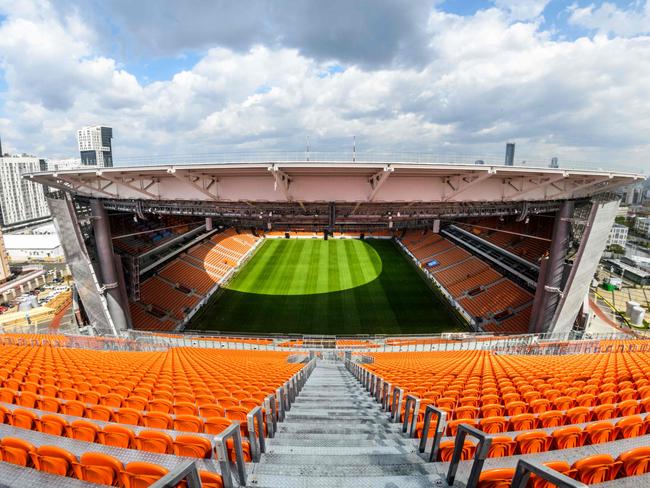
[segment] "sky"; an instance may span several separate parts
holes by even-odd
[[[650,0],[622,1],[495,0],[488,2],[457,0],[274,0],[227,1],[213,0],[0,0],[0,134],[4,150],[53,158],[77,157],[76,129],[89,124],[113,126],[115,162],[155,160],[155,156],[304,150],[307,138],[312,151],[349,151],[354,137],[358,151],[415,152],[485,156],[503,154],[506,141],[517,143],[517,159],[575,161],[623,168],[650,169]]]

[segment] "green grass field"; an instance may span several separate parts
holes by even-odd
[[[373,334],[434,333],[456,329],[449,311],[408,262],[393,242],[388,240],[357,240],[267,239],[252,258],[228,284],[213,296],[211,300],[194,318],[186,329],[196,329],[245,332],[324,334]]]

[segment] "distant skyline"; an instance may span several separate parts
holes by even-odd
[[[608,2],[539,0],[447,1],[395,0],[268,1],[74,0],[0,0],[0,135],[5,152],[29,153],[48,158],[78,157],[76,131],[84,126],[103,124],[114,128],[114,160],[135,158],[150,154],[185,154],[276,150],[301,151],[308,136],[313,151],[349,151],[353,135],[359,150],[478,154],[502,154],[507,140],[517,142],[517,160],[529,157],[616,163],[621,167],[650,168],[650,0]]]

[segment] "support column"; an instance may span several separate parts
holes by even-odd
[[[110,230],[108,215],[102,201],[95,199],[90,200],[93,217],[93,226],[94,232],[102,284],[105,290],[105,295],[109,312],[117,331],[127,330],[128,322],[126,317],[128,304],[122,302],[122,298],[120,290],[119,276],[115,267],[115,261]]]
[[[534,332],[546,332],[552,320],[560,299],[560,294],[551,290],[560,289],[563,284],[565,261],[569,244],[570,236],[571,219],[574,209],[574,202],[568,200],[563,202],[555,217],[551,244],[550,255],[545,267],[545,276],[540,272],[540,277],[538,281],[538,287],[543,287],[536,315],[532,316],[536,318]]]
[[[210,231],[213,230],[213,221],[211,217],[206,217],[205,220],[206,231]]]

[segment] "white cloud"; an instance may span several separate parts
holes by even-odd
[[[585,7],[571,6],[570,11],[571,13],[569,19],[570,23],[598,31],[602,33],[624,36],[633,36],[641,34],[650,34],[650,1],[646,0],[645,2],[633,2],[628,9],[622,9],[611,3],[605,2],[598,6],[591,4]]]
[[[508,12],[510,17],[514,20],[527,20],[534,19],[540,16],[549,2],[551,0],[495,0],[495,5],[499,8]]]
[[[300,150],[309,134],[313,149],[348,149],[355,134],[359,149],[449,151],[476,154],[502,153],[505,140],[518,142],[518,159],[544,158],[626,162],[641,166],[650,158],[650,99],[647,95],[647,81],[650,77],[650,37],[621,38],[600,36],[557,42],[535,22],[513,22],[512,13],[495,7],[464,18],[434,9],[427,20],[426,63],[414,65],[392,63],[380,68],[344,63],[342,72],[329,72],[333,61],[312,58],[298,48],[257,44],[243,51],[220,47],[209,48],[195,65],[165,80],[145,84],[97,46],[97,36],[86,29],[80,14],[54,15],[45,3],[38,8],[11,11],[0,28],[0,61],[8,87],[0,113],[0,132],[6,147],[53,157],[71,157],[76,151],[75,130],[82,125],[100,123],[114,126],[116,161],[124,155],[215,152],[262,149]]]

